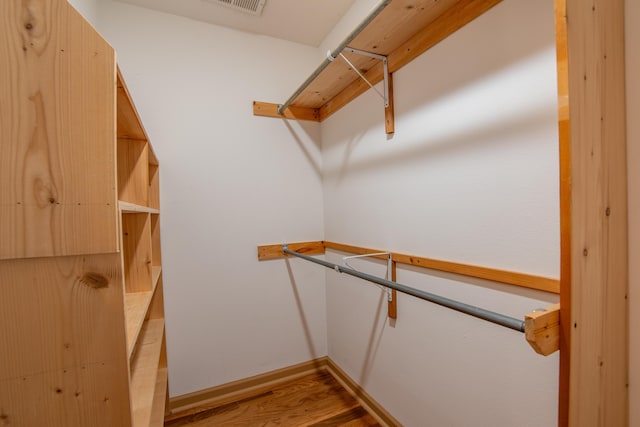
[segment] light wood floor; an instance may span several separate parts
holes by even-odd
[[[306,376],[234,402],[218,406],[197,408],[167,417],[165,427],[190,426],[194,427],[225,426],[295,426],[322,427],[337,426],[350,427],[379,425],[337,381],[329,373],[321,372]]]

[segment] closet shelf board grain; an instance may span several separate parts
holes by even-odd
[[[118,250],[115,180],[113,141],[115,137],[113,113],[115,109],[113,91],[115,54],[113,50],[77,12],[61,1],[22,2],[15,0],[3,0],[0,14],[0,131],[0,259],[30,258],[113,252]],[[62,7],[51,7],[45,3],[60,3]],[[92,165],[87,169],[76,165]]]
[[[381,55],[387,56],[390,74],[397,71],[417,57],[500,2],[502,0],[393,0],[350,42],[348,47]],[[254,102],[254,115],[271,117],[318,121],[322,121],[359,96],[370,88],[340,57],[324,68],[292,102],[282,115],[278,114],[278,104],[262,102]],[[383,81],[383,67],[381,61],[370,57],[351,53],[344,51],[344,55],[373,85]],[[393,121],[387,116],[385,122]],[[379,104],[384,109],[382,99]]]

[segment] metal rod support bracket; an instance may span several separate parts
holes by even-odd
[[[389,108],[389,73],[387,56],[348,47],[346,47],[342,50],[348,52],[381,60],[383,64],[383,74],[384,94],[381,94],[374,86],[341,52],[339,54],[363,80],[383,98],[385,108]],[[334,58],[329,54],[328,52],[328,57]]]
[[[356,270],[352,266],[347,263],[347,259],[363,258],[367,257],[386,256],[387,258],[387,272],[384,280],[390,280],[392,273],[392,254],[389,252],[376,252],[378,253],[359,254],[361,255],[342,256],[343,266],[349,268]],[[393,300],[393,294],[392,289],[387,287],[383,285],[379,285],[382,286],[387,295],[387,301],[391,303]]]

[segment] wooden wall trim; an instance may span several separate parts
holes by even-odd
[[[301,253],[307,255],[316,255],[325,253],[324,241],[313,241],[311,242],[306,242],[288,243],[289,250]],[[258,260],[263,261],[263,260],[276,259],[290,257],[290,255],[285,255],[282,251],[283,243],[278,244],[258,246]]]
[[[352,379],[334,362],[330,358],[326,358],[326,369],[360,404],[364,408],[383,426],[392,427],[403,425],[387,411],[371,396],[359,385]]]
[[[291,106],[284,110],[283,114],[278,114],[278,104],[265,102],[253,101],[253,113],[255,116],[259,116],[275,118],[313,121],[320,122],[320,116],[319,109],[300,107]]]
[[[515,272],[448,261],[439,260],[393,252],[392,257],[393,261],[402,264],[409,265],[461,275],[469,277],[478,278],[511,285],[540,290],[553,293],[559,293],[559,281],[555,279]],[[326,249],[330,249],[357,254],[383,252],[383,250],[367,248],[326,241],[325,240],[324,245]]]
[[[522,273],[460,263],[391,252],[394,265],[397,263],[414,266],[497,282],[505,284],[539,290],[556,294],[560,292],[560,281],[556,279]],[[289,249],[308,255],[322,254],[328,249],[360,255],[369,253],[390,252],[385,250],[368,248],[327,241],[288,243]],[[282,252],[282,244],[258,246],[258,260],[276,259],[286,257]],[[385,256],[375,256],[371,258],[387,259]]]
[[[278,385],[326,368],[327,362],[326,356],[295,365],[257,375],[194,392],[170,398],[169,403],[169,415],[165,416],[165,421],[183,417],[185,411],[200,406],[207,405],[211,406],[220,405],[238,400],[247,394],[259,392]]]
[[[627,426],[629,421],[628,380],[628,258],[625,83],[624,0],[588,1],[566,0],[570,123],[571,196],[571,285],[569,290],[571,302],[570,339],[569,426]]]

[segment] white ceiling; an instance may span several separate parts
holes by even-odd
[[[356,0],[267,0],[263,11],[262,16],[255,16],[204,0],[118,0],[123,2],[147,8],[235,29],[269,36],[317,47],[354,2]]]

